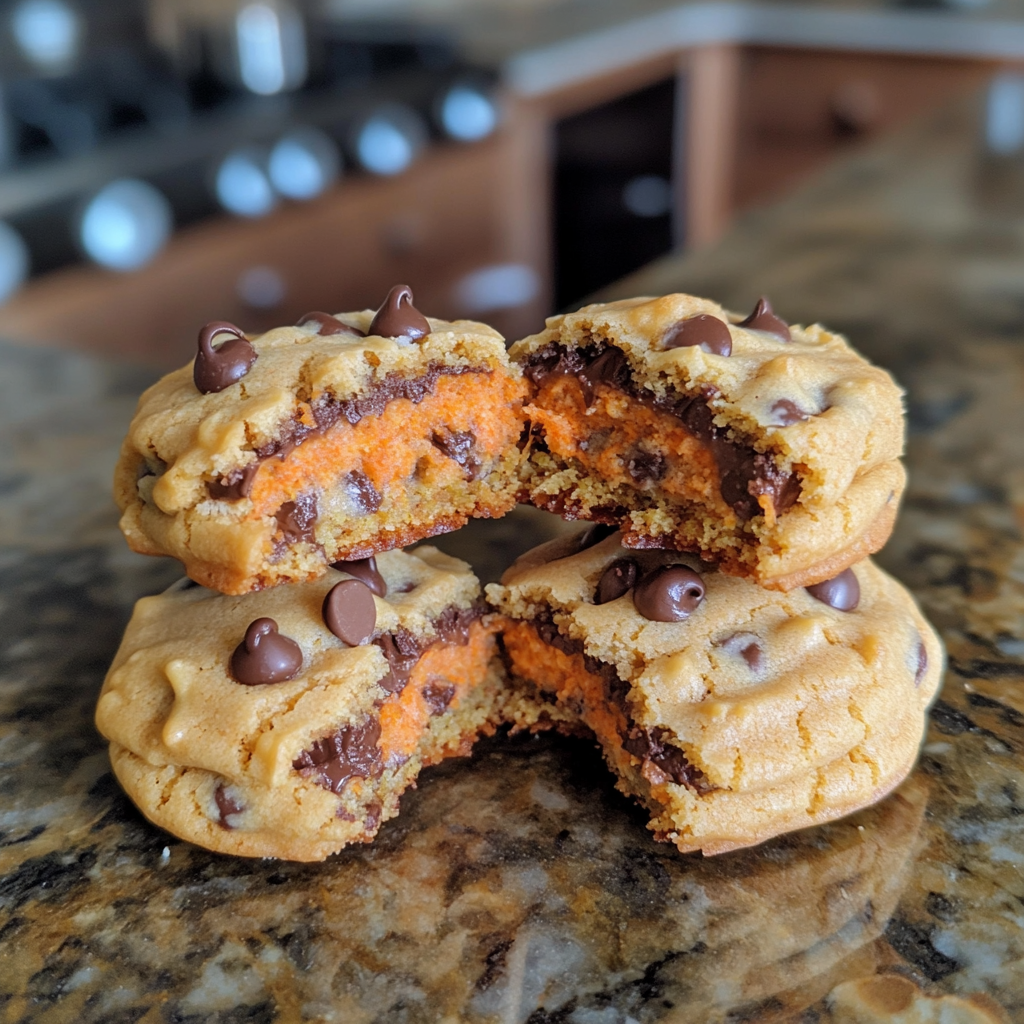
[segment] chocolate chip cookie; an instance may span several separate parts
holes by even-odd
[[[688,554],[624,548],[618,533],[603,537],[593,529],[529,551],[486,593],[505,616],[503,644],[515,683],[535,699],[515,709],[521,728],[588,729],[597,739],[622,791],[637,798],[649,811],[654,835],[679,847],[711,854],[755,844],[777,834],[837,818],[880,798],[904,778],[914,762],[925,727],[925,711],[937,689],[943,666],[942,646],[908,593],[867,559],[818,584],[781,593],[726,574]]]
[[[96,714],[97,727],[109,740],[114,771],[132,800],[156,825],[209,849],[243,855],[317,861],[349,843],[371,840],[383,821],[397,814],[399,797],[425,765],[468,752],[478,735],[493,732],[506,698],[505,679],[494,663],[494,631],[485,618],[478,582],[466,564],[424,545],[411,553],[396,551],[329,569],[321,579],[237,597],[220,595],[185,581],[158,596],[140,599],[103,687]]]
[[[587,306],[578,312],[548,319],[545,331],[514,344],[510,354],[522,367],[532,389],[525,410],[531,428],[528,457],[521,466],[521,499],[560,515],[619,525],[628,546],[672,548],[696,553],[725,571],[785,591],[828,579],[881,547],[891,532],[905,478],[899,459],[904,441],[900,391],[888,375],[856,354],[843,339],[819,326],[798,327],[785,324],[763,299],[743,321],[707,300],[676,294]]]
[[[133,551],[178,557],[194,581],[232,595],[322,575],[333,560],[362,558],[460,527],[471,517],[500,517],[514,505],[525,387],[520,370],[509,363],[501,336],[481,323],[428,320],[414,308],[408,287],[396,286],[380,310],[345,314],[308,313],[297,326],[277,328],[253,339],[227,322],[213,322],[201,330],[195,362],[168,375],[143,394],[123,447],[115,478],[115,495],[122,512],[121,527]]]

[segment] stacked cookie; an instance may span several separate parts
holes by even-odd
[[[253,340],[225,322],[204,327],[195,364],[171,374],[144,394],[124,445],[115,483],[125,536],[136,551],[177,556],[194,582],[139,602],[100,698],[97,717],[121,783],[152,821],[206,847],[246,855],[319,860],[350,842],[371,840],[423,766],[468,750],[501,724],[594,736],[621,788],[648,807],[654,834],[686,850],[720,852],[842,815],[881,797],[910,771],[941,672],[942,647],[907,593],[866,558],[889,537],[903,484],[901,395],[889,377],[822,328],[790,328],[763,302],[742,322],[712,303],[682,294],[585,307],[506,349],[500,335],[481,324],[426,319],[399,285],[376,313],[312,314]],[[486,594],[466,564],[413,542],[509,511],[517,500],[596,524],[523,555]]]

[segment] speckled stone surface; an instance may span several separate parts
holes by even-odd
[[[911,586],[948,644],[951,665],[918,769],[892,797],[850,819],[710,860],[652,842],[640,814],[616,794],[594,749],[581,741],[497,737],[472,757],[429,770],[374,845],[348,850],[317,866],[234,860],[190,847],[148,825],[120,793],[91,720],[96,694],[134,599],[176,579],[175,565],[130,555],[117,534],[107,486],[118,442],[145,375],[78,357],[0,347],[0,603],[0,1022],[492,1022],[596,1024],[667,1022],[1024,1021],[1024,445],[1024,179],[978,162],[973,112],[965,107],[835,169],[785,205],[751,216],[714,251],[655,265],[616,293],[691,289],[745,310],[762,290],[791,321],[824,320],[894,372],[909,389],[911,485],[899,527],[880,561]],[[441,540],[492,579],[510,558],[557,528],[540,514],[522,511]]]

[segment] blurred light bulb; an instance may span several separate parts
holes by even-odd
[[[1024,76],[1006,72],[993,78],[989,86],[986,101],[985,132],[987,148],[992,152],[1001,155],[1009,155],[1024,149]]]
[[[79,230],[79,240],[86,254],[97,263],[118,271],[134,271],[150,262],[165,245],[171,233],[173,222],[172,210],[166,198],[152,185],[138,179],[121,179],[107,185],[89,201],[82,215]]]
[[[479,88],[463,84],[452,86],[445,94],[440,107],[440,120],[442,128],[449,137],[459,141],[474,141],[482,139],[492,134],[498,124],[498,112],[494,101]]]
[[[507,263],[483,267],[463,277],[456,286],[456,298],[461,308],[475,315],[526,305],[538,296],[541,284],[539,275],[533,267],[525,264]]]
[[[660,175],[640,175],[630,179],[624,187],[622,195],[623,204],[629,212],[639,217],[648,218],[660,217],[669,213],[672,206],[672,192],[670,182]]]
[[[63,0],[23,0],[15,6],[11,16],[11,28],[15,41],[25,57],[38,67],[50,69],[70,63],[77,54],[81,32],[79,17],[75,10]]]
[[[360,164],[367,170],[376,174],[389,176],[401,173],[413,162],[426,139],[426,130],[419,116],[409,108],[396,104],[389,104],[380,108],[365,121],[357,131],[354,148]]]
[[[0,221],[0,305],[4,302],[17,290],[27,277],[29,268],[29,254],[27,246],[18,232],[5,222]]]
[[[242,8],[236,16],[235,28],[240,77],[244,86],[257,95],[271,95],[302,84],[307,74],[305,35],[301,18],[290,8],[268,3],[251,3]]]
[[[215,188],[217,199],[226,210],[240,216],[256,218],[266,215],[275,207],[277,200],[266,170],[262,156],[257,150],[244,149],[231,152],[221,163],[216,173]]]
[[[312,127],[303,127],[290,132],[279,140],[271,151],[268,167],[270,179],[274,187],[280,194],[294,200],[310,200],[321,194],[338,176],[340,169],[340,161],[337,149],[331,139],[324,133]]]

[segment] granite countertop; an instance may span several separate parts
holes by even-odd
[[[636,810],[616,793],[594,749],[583,741],[498,737],[472,756],[428,770],[375,842],[314,865],[232,859],[191,847],[150,826],[122,796],[91,720],[99,685],[134,600],[179,576],[173,563],[130,555],[117,532],[107,487],[120,436],[147,373],[78,356],[0,346],[0,565],[0,1021],[77,1022],[491,1022],[505,1024],[647,1024],[651,1022],[971,1022],[1024,1020],[1024,550],[1024,168],[987,163],[975,152],[976,112],[966,104],[834,168],[785,203],[745,218],[714,250],[662,261],[615,289],[616,295],[689,288],[744,310],[765,290],[787,320],[828,322],[895,373],[908,390],[910,486],[899,525],[880,561],[912,588],[949,646],[950,667],[916,771],[890,798],[851,818],[717,858],[684,855],[652,840]],[[442,539],[493,578],[503,561],[556,529],[551,520],[525,510]]]

